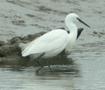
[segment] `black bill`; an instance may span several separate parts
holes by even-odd
[[[79,21],[85,25],[90,28],[91,27],[79,18],[77,18]]]

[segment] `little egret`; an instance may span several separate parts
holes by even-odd
[[[75,23],[79,21],[80,22],[87,26],[87,27],[91,27],[90,26],[86,24],[86,23],[82,21],[78,15],[74,13],[71,13],[67,15],[65,19],[65,23],[69,31],[70,32],[68,32],[63,29],[56,29],[48,32],[34,40],[27,45],[24,49],[23,51],[22,49],[22,56],[25,57],[30,55],[39,54],[40,54],[40,57],[45,58],[53,57],[59,54],[63,51],[65,50],[65,52],[70,52],[72,47],[74,46],[75,42],[78,37],[78,33],[76,24]]]

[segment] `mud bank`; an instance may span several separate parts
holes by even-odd
[[[37,38],[45,33],[46,32],[42,32],[34,34],[33,34],[22,37],[14,37],[11,39],[7,41],[9,42],[0,41],[0,65],[17,65],[28,66],[35,65],[33,66],[38,66],[36,62],[35,61],[35,57],[34,55],[30,55],[30,56],[24,58],[21,56],[21,52],[27,44],[28,43],[35,39],[36,38]],[[71,58],[67,58],[67,56],[65,52],[64,51],[62,52],[58,55],[56,57],[45,59],[41,59],[40,61],[44,66],[51,65],[56,65],[69,64],[73,64],[73,60]],[[81,34],[83,30],[83,28],[78,28],[78,31],[77,40]]]
[[[42,35],[46,32],[42,32],[40,33],[35,34],[31,35],[30,35],[23,37],[15,37],[9,40],[8,42],[0,41],[0,66],[8,66],[6,65],[13,66],[38,66],[38,65],[33,58],[29,57],[27,57],[23,58],[21,55],[21,49],[25,44],[38,37],[41,35]],[[69,64],[73,64],[72,58],[71,60],[70,58],[68,59],[65,54],[66,53],[62,53],[56,57],[43,60],[40,60],[41,64],[45,65],[43,66],[50,65],[56,65]]]

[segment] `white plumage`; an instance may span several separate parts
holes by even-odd
[[[50,31],[47,33],[34,40],[28,44],[27,45],[22,52],[22,55],[23,57],[34,54],[40,54],[45,53],[43,57],[52,57],[57,55],[63,51],[65,49],[66,51],[70,51],[73,46],[75,43],[77,36],[77,28],[75,24],[75,22],[79,21],[78,20],[82,22],[84,24],[89,27],[88,25],[81,20],[80,20],[78,15],[74,13],[70,13],[72,14],[67,15],[65,19],[65,23],[68,28],[70,32],[71,33],[66,33],[68,32],[62,29],[57,29]]]
[[[69,41],[69,37],[68,39],[69,36],[67,32],[63,30],[59,29],[60,30],[54,30],[49,32],[34,40],[23,50],[22,55],[23,56],[27,56],[33,54],[44,53],[44,52],[47,54],[44,54],[48,56],[46,57],[55,56],[63,50],[64,50],[65,47]]]

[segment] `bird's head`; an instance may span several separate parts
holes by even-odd
[[[90,28],[90,26],[83,21],[82,21],[78,15],[74,13],[71,13],[67,15],[65,19],[65,23],[72,23],[70,22],[74,23],[78,22],[78,21],[82,23],[88,27]]]

